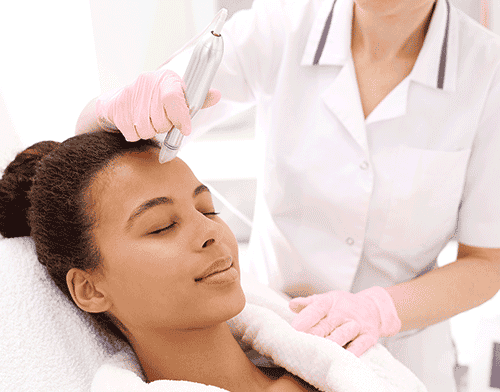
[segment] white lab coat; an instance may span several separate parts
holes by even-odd
[[[458,241],[477,247],[500,247],[500,201],[498,152],[500,148],[500,39],[449,4],[447,0],[438,0],[424,45],[412,72],[364,119],[350,48],[353,0],[255,1],[252,9],[239,12],[224,26],[225,54],[213,85],[222,91],[222,101],[214,107],[198,113],[194,123],[195,134],[203,132],[233,113],[255,104],[257,109],[256,127],[259,161],[256,205],[250,247],[255,265],[259,262],[267,274],[258,279],[293,296],[324,292],[335,289],[357,291],[374,285],[387,286],[408,280],[429,270],[445,244],[455,234]],[[454,391],[453,358],[448,324],[443,322],[411,338],[386,342],[393,354],[414,371],[431,391]],[[428,340],[442,342],[438,348]]]

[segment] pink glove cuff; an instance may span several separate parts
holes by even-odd
[[[381,322],[380,331],[380,336],[384,336],[386,337],[393,336],[400,332],[401,328],[401,321],[398,315],[392,298],[388,292],[384,288],[377,286],[370,288],[362,291],[356,294],[372,301],[379,310]]]

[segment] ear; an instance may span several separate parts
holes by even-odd
[[[76,305],[81,309],[87,312],[94,313],[104,312],[110,309],[111,305],[111,301],[103,290],[96,285],[97,281],[97,277],[94,275],[82,270],[73,267],[67,274],[66,278],[67,286]]]

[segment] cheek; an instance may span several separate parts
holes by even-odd
[[[167,271],[162,271],[158,268],[151,268],[145,265],[143,268],[127,269],[117,272],[109,286],[113,304],[113,313],[124,324],[129,327],[151,328],[168,327],[176,322],[175,318],[190,318],[184,315],[196,314],[192,308],[194,302],[191,297],[192,293],[188,288],[188,284],[183,284],[182,280]]]
[[[136,237],[115,235],[111,235],[103,240],[99,245],[104,258],[109,262],[110,268],[115,268],[114,274],[122,276],[136,282],[142,280],[149,281],[158,279],[169,280],[174,280],[188,273],[187,266],[185,260],[187,256],[187,250],[181,244],[184,242],[180,238],[173,236],[156,236]]]
[[[227,224],[224,222],[222,222],[223,226],[224,226],[223,241],[230,249],[232,254],[236,259],[238,256],[238,243],[236,238],[234,234]]]
[[[183,268],[183,257],[175,252],[167,252],[165,248],[150,246],[141,246],[136,243],[123,241],[111,249],[106,249],[103,254],[109,291],[115,306],[120,311],[125,311],[138,317],[147,317],[158,312],[164,312],[165,308],[180,302],[175,300],[183,297],[190,281],[190,277],[185,266]]]
[[[116,236],[101,248],[105,264],[108,288],[113,304],[113,314],[126,326],[140,328],[180,328],[205,325],[218,321],[224,321],[238,314],[244,307],[245,299],[239,284],[228,290],[214,290],[197,286],[193,278],[195,272],[189,266],[195,265],[197,261],[183,246],[178,245],[185,240],[178,237],[173,243],[160,240],[144,241],[134,241]],[[222,233],[222,241],[234,257],[235,264],[239,271],[237,239],[227,225],[223,222]]]

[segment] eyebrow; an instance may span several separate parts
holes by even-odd
[[[127,228],[129,229],[137,218],[152,208],[162,205],[166,204],[170,205],[174,203],[173,199],[169,197],[157,197],[146,201],[134,210],[130,216],[127,221]],[[210,192],[207,186],[201,183],[193,192],[192,197],[194,198],[200,194],[204,192]]]

